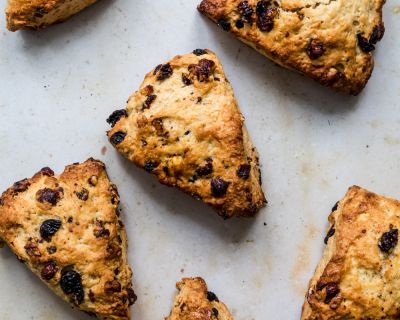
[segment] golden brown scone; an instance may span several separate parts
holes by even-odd
[[[198,8],[200,12],[207,16],[217,23],[225,30],[230,32],[241,40],[278,64],[287,68],[295,70],[312,78],[325,86],[329,86],[340,92],[356,95],[362,91],[369,79],[373,70],[373,61],[372,52],[376,43],[383,38],[384,26],[382,20],[382,6],[386,0],[366,0],[362,1],[332,0],[319,1],[311,0],[292,0],[270,1],[250,0],[246,1],[236,0],[203,0]]]
[[[257,152],[252,143],[246,129],[231,86],[226,78],[220,62],[214,53],[208,50],[197,49],[193,53],[176,57],[167,63],[158,66],[146,76],[139,90],[130,97],[126,110],[117,110],[107,120],[113,127],[107,134],[115,148],[135,164],[156,176],[161,183],[176,187],[214,207],[220,215],[226,218],[234,216],[252,216],[264,205],[265,200],[261,186],[261,180]]]
[[[127,239],[124,227],[118,212],[119,197],[116,187],[109,180],[103,163],[89,158],[85,163],[68,166],[61,175],[56,176],[50,168],[44,168],[30,179],[25,179],[16,183],[2,194],[0,205],[0,238],[5,241],[21,262],[22,261],[58,295],[76,308],[102,319],[117,320],[129,319],[129,307],[135,300],[131,282],[132,273],[127,260]]]
[[[175,299],[173,308],[169,316],[164,319],[166,320],[233,320],[232,316],[225,304],[220,301],[214,293],[208,291],[205,281],[201,277],[195,278],[184,278],[181,282],[177,282],[176,286],[179,292]]]
[[[399,319],[400,313],[400,248],[398,244],[398,230],[400,226],[400,202],[392,199],[377,195],[359,187],[353,186],[349,190],[345,197],[334,207],[333,211],[329,217],[330,227],[325,241],[327,245],[324,255],[316,270],[315,274],[311,280],[303,309],[301,320],[356,319],[360,320],[387,319]]]
[[[96,2],[98,0],[8,0],[8,5],[6,9],[7,27],[10,31],[16,31],[22,29],[41,29],[53,24],[61,22]]]

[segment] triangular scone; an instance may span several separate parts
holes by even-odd
[[[120,219],[118,210],[119,196],[116,187],[108,179],[104,164],[89,158],[85,163],[68,166],[62,174],[57,177],[50,168],[45,168],[30,178],[17,182],[2,195],[0,203],[0,236],[17,256],[19,260],[23,262],[57,294],[76,308],[105,320],[129,320],[129,307],[135,300],[131,282],[132,273],[127,260],[127,239],[124,226]]]
[[[167,320],[233,320],[232,316],[225,304],[220,301],[214,293],[208,291],[205,281],[201,278],[197,277],[198,278],[185,278],[180,282],[175,285],[179,291],[178,295],[175,298],[173,308],[169,316],[164,319]]]
[[[384,36],[384,26],[382,20],[382,6],[386,0],[367,0],[363,1],[351,0],[327,0],[323,1],[309,0],[294,1],[288,0],[273,1],[257,0],[204,0],[198,7],[199,11],[218,23],[224,30],[229,31],[244,42],[277,63],[289,69],[293,69],[314,79],[323,85],[331,87],[338,91],[355,95],[362,91],[370,77],[373,69],[373,61],[372,52],[376,43]]]
[[[266,202],[262,191],[257,152],[250,139],[231,87],[215,54],[208,50],[197,49],[193,53],[176,57],[167,63],[158,66],[146,76],[139,90],[130,97],[126,110],[116,110],[107,121],[114,127],[108,133],[108,137],[117,150],[140,167],[155,175],[161,183],[176,187],[214,207],[220,215],[226,218],[234,216],[253,216]]]
[[[398,243],[398,230],[400,226],[400,202],[392,199],[377,195],[361,188],[354,186],[348,192],[344,198],[335,205],[329,218],[330,226],[325,242],[327,246],[323,257],[310,283],[302,313],[301,320],[378,319],[399,319],[400,301],[400,247]]]
[[[98,0],[8,0],[8,5],[6,9],[7,27],[10,31],[14,31],[22,29],[31,29],[35,30],[44,28],[52,24],[61,22],[96,2]]]

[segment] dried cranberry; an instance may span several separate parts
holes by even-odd
[[[77,192],[75,192],[76,196],[81,200],[83,201],[87,201],[89,197],[89,191],[87,189],[83,188],[81,191]]]
[[[201,82],[209,81],[208,80],[215,66],[215,65],[214,61],[206,59],[201,59],[198,64],[193,64],[189,65],[188,69],[191,74],[196,77]]]
[[[375,46],[372,44],[364,37],[359,33],[358,35],[357,33],[357,38],[358,44],[362,51],[366,53],[368,53],[374,50],[375,50]]]
[[[219,302],[219,299],[218,298],[213,292],[209,291],[207,293],[207,299],[211,302],[215,301],[218,302]]]
[[[230,22],[226,19],[220,19],[219,21],[218,19],[218,24],[223,30],[228,31],[230,30],[231,26]]]
[[[73,270],[63,270],[61,277],[60,285],[64,293],[71,296],[75,299],[76,303],[79,304],[83,302],[84,298],[84,292],[82,284],[82,280],[81,275],[77,272]]]
[[[41,254],[39,249],[36,243],[35,243],[30,239],[24,247],[25,250],[27,254],[31,257],[41,257]]]
[[[193,52],[193,54],[197,55],[195,56],[200,56],[208,53],[206,50],[202,49],[195,49]]]
[[[147,97],[145,101],[142,106],[142,110],[149,109],[152,103],[156,100],[157,96],[157,95],[152,94],[148,96]]]
[[[137,298],[136,294],[135,294],[133,289],[131,288],[127,288],[128,297],[129,303],[130,306],[134,304],[136,302]]]
[[[42,238],[48,241],[52,240],[51,239],[54,235],[60,228],[62,224],[60,220],[50,219],[48,219],[43,222],[40,228],[40,234]]]
[[[201,176],[200,177],[209,175],[210,174],[213,172],[213,165],[211,161],[209,161],[203,166],[201,166],[197,168],[196,172],[197,176]]]
[[[123,142],[126,136],[126,133],[120,131],[115,133],[111,136],[110,140],[113,145],[117,145]]]
[[[146,161],[144,164],[144,168],[147,172],[151,172],[155,170],[159,165],[159,163],[158,162],[150,161]]]
[[[110,127],[114,127],[117,122],[123,117],[127,117],[128,115],[126,111],[127,110],[122,109],[121,110],[117,110],[112,113],[108,118],[106,121],[112,126]]]
[[[220,177],[217,177],[211,180],[211,192],[214,197],[221,197],[225,195],[227,191],[229,184],[229,183],[224,180]]]
[[[324,243],[327,244],[330,237],[331,237],[335,234],[335,230],[334,225],[332,225],[324,239]]]
[[[381,24],[374,27],[371,35],[368,43],[375,44],[383,38],[385,32],[385,28],[383,23],[381,23]]]
[[[388,253],[396,246],[398,242],[398,229],[392,229],[392,227],[391,226],[389,231],[384,233],[383,234],[379,241],[378,245],[381,251],[385,253]]]
[[[247,164],[242,164],[238,169],[236,173],[237,173],[238,177],[243,178],[241,179],[247,180],[249,178],[250,174],[251,166]]]
[[[55,206],[61,198],[62,193],[62,189],[54,190],[55,189],[46,188],[39,190],[36,194],[36,199],[41,203],[45,203],[45,202],[49,203],[53,206]]]
[[[51,177],[54,176],[54,172],[51,168],[47,167],[45,167],[41,169],[40,172],[44,175]]]
[[[114,280],[110,281],[107,281],[105,284],[104,289],[106,293],[111,294],[117,292],[121,292],[122,288],[120,283],[118,281]]]
[[[173,72],[173,70],[170,64],[168,63],[164,65],[163,65],[159,68],[158,73],[157,80],[161,81],[166,79],[172,76]]]
[[[309,57],[313,60],[318,58],[322,56],[325,52],[325,50],[323,44],[317,39],[311,39],[306,50]]]
[[[254,12],[253,8],[250,6],[248,1],[241,1],[238,5],[238,10],[242,18],[242,20],[248,23],[252,23],[253,21],[253,17],[252,17]]]
[[[324,303],[329,304],[333,298],[337,296],[340,292],[340,289],[337,283],[335,283],[331,282],[333,283],[328,283],[325,288],[326,288],[326,296],[324,302]]]
[[[12,188],[14,192],[22,192],[27,190],[30,185],[30,181],[29,183],[28,179],[24,179],[22,180],[14,183],[14,184]]]
[[[48,262],[43,268],[41,271],[41,278],[47,281],[51,280],[56,274],[58,270],[58,269],[57,265],[53,262]]]

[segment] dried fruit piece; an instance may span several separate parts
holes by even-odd
[[[238,178],[239,176],[242,179],[247,180],[250,176],[250,174],[251,166],[247,164],[241,164],[237,171]]]
[[[61,227],[62,224],[61,221],[53,219],[47,219],[49,220],[45,220],[41,225],[40,230],[40,234],[42,238],[48,241],[52,240],[51,239],[54,235]]]
[[[157,80],[162,81],[172,76],[173,72],[173,70],[170,64],[168,63],[163,65],[159,68],[158,73]]]
[[[195,49],[193,52],[193,54],[197,55],[195,56],[200,56],[208,53],[207,52],[207,51],[203,49]]]
[[[73,270],[63,270],[62,273],[61,278],[60,285],[62,289],[65,294],[71,296],[78,305],[82,303],[84,299],[84,290],[82,284],[82,280],[81,275],[77,272]]]
[[[27,180],[29,179],[24,179],[20,181],[14,183],[13,188],[12,186],[13,191],[17,193],[25,191],[29,188],[30,184],[31,183]]]
[[[382,40],[383,37],[385,32],[385,28],[383,23],[380,23],[380,24],[374,27],[372,33],[368,42],[374,45],[381,40]]]
[[[361,33],[357,34],[357,38],[358,44],[362,51],[366,53],[369,53],[375,50],[375,46],[368,41]]]
[[[110,141],[113,145],[117,145],[123,142],[126,136],[126,133],[120,131],[115,133],[110,137]]]
[[[199,177],[207,176],[213,172],[213,165],[211,160],[210,160],[203,166],[201,166],[197,168],[196,173]]]
[[[55,262],[52,261],[45,264],[41,271],[41,276],[43,280],[49,281],[54,278],[54,277],[58,271],[58,268]]]
[[[238,5],[238,10],[241,16],[242,20],[243,21],[251,24],[253,21],[253,15],[254,11],[247,0],[245,1],[241,1]]]
[[[273,29],[274,25],[274,20],[278,13],[277,9],[269,6],[271,5],[266,1],[259,1],[257,4],[256,8],[257,20],[257,27],[262,31],[270,32]]]
[[[111,280],[113,281],[107,281],[105,284],[105,285],[104,289],[106,293],[111,294],[115,292],[121,292],[121,290],[122,288],[120,283],[116,280]]]
[[[122,109],[121,110],[117,110],[112,113],[108,118],[106,121],[112,126],[110,127],[114,127],[117,122],[123,117],[127,117],[128,115],[126,111],[127,110]]]
[[[208,301],[216,301],[218,302],[219,300],[215,293],[211,292],[212,291],[207,291],[207,297]]]
[[[81,200],[83,201],[87,201],[89,197],[89,191],[85,188],[84,187],[81,191],[77,192],[75,192],[76,196]]]
[[[324,46],[323,45],[321,41],[317,39],[311,39],[308,46],[306,50],[308,55],[312,60],[317,59],[322,56],[325,52]]]
[[[327,234],[324,239],[324,243],[327,244],[330,237],[331,237],[335,234],[335,230],[334,225],[332,225],[327,233]]]
[[[398,229],[393,229],[392,226],[391,226],[389,231],[384,233],[383,234],[380,239],[378,245],[381,251],[385,253],[388,253],[392,251],[396,246],[398,242]]]
[[[220,177],[217,177],[211,180],[211,192],[214,197],[223,197],[226,193],[229,186],[229,183],[224,180]]]
[[[218,24],[223,30],[228,31],[231,29],[231,25],[229,21],[226,19],[220,19],[219,21],[218,19]]]
[[[329,283],[325,286],[326,292],[326,296],[324,302],[327,304],[329,304],[333,298],[337,296],[340,292],[340,289],[337,283]]]
[[[46,203],[46,202],[54,206],[61,200],[61,195],[62,197],[63,190],[60,188],[56,190],[48,188],[46,188],[39,190],[36,194],[36,199],[41,203]]]
[[[204,82],[208,81],[211,74],[215,68],[215,64],[214,61],[207,59],[201,59],[198,64],[195,64],[189,65],[188,69],[191,75],[192,75],[197,78],[200,82]]]
[[[149,109],[152,103],[156,100],[157,96],[157,95],[152,94],[148,96],[147,97],[144,103],[143,102],[142,110]]]
[[[155,170],[159,165],[159,163],[155,161],[146,161],[144,164],[143,168],[148,172],[151,172]]]
[[[44,175],[51,177],[54,176],[54,172],[51,168],[47,167],[45,167],[41,169],[40,172]]]

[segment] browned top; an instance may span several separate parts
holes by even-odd
[[[0,205],[0,236],[18,257],[58,295],[80,310],[97,315],[101,319],[111,319],[120,320],[129,318],[129,306],[134,300],[131,281],[132,273],[127,261],[127,245],[126,234],[117,211],[119,200],[117,189],[109,180],[103,163],[89,158],[85,163],[68,166],[62,174],[57,176],[48,168],[43,169],[31,178],[16,183],[2,194]],[[81,278],[81,285],[78,280],[68,285],[72,274],[74,279]]]

